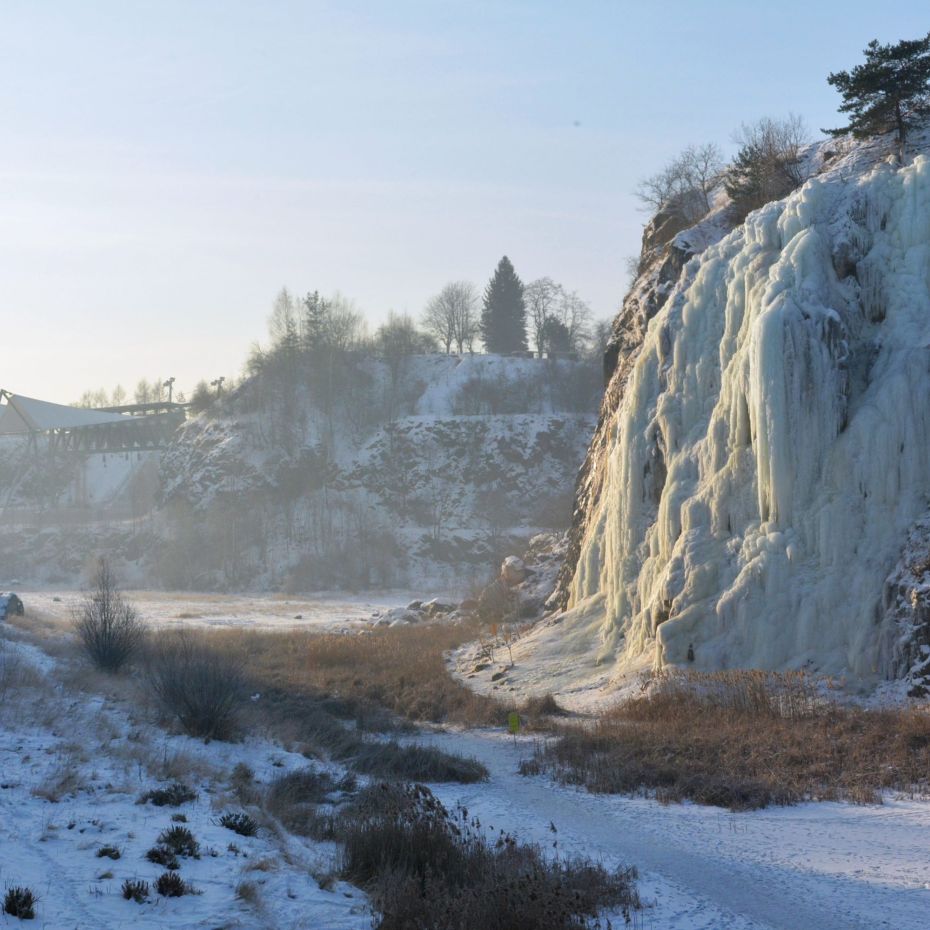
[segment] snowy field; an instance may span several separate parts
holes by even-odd
[[[40,895],[36,928],[294,928],[371,928],[371,915],[363,894],[331,879],[336,848],[265,829],[253,838],[239,837],[217,824],[221,811],[238,808],[228,783],[233,766],[245,761],[265,784],[281,772],[308,765],[308,760],[263,739],[208,744],[162,732],[133,702],[83,697],[69,688],[52,659],[31,646],[6,639],[6,628],[0,623],[0,658],[18,656],[45,678],[37,700],[0,696],[0,890],[26,883]],[[610,866],[635,865],[640,871],[639,891],[648,906],[635,920],[641,930],[926,930],[930,925],[930,803],[888,795],[881,806],[822,803],[736,814],[689,804],[664,806],[647,799],[596,795],[555,785],[544,776],[526,778],[516,774],[519,760],[532,755],[533,741],[488,731],[426,733],[420,738],[447,750],[480,759],[492,774],[487,784],[433,786],[448,807],[460,802],[493,833],[503,829],[560,853],[588,855]],[[140,595],[131,595],[151,622],[290,626],[297,611],[322,629],[339,628],[373,606],[364,602],[284,600],[254,597]],[[183,860],[181,874],[201,893],[177,899],[153,898],[142,906],[122,899],[119,888],[125,877],[153,881],[162,870],[142,858],[171,820],[171,809],[135,803],[166,771],[179,772],[197,789],[198,799],[181,808],[203,850],[200,860]],[[30,609],[65,618],[73,593],[23,594]],[[257,885],[257,903],[240,900],[235,891],[242,881]],[[121,859],[96,858],[103,844],[118,846]],[[20,926],[13,918],[0,916],[0,927]]]
[[[333,868],[335,849],[331,844],[309,842],[278,831],[263,830],[255,837],[241,837],[217,823],[223,810],[241,810],[227,787],[232,768],[241,761],[254,769],[258,783],[266,783],[279,773],[309,765],[306,759],[258,738],[234,744],[210,743],[169,735],[140,719],[134,708],[102,699],[82,700],[48,681],[22,693],[29,701],[3,700],[0,716],[0,894],[12,886],[28,886],[39,896],[35,920],[27,924],[0,914],[0,927],[33,926],[40,930],[159,928],[266,928],[358,930],[372,926],[366,898],[348,885],[326,881]],[[143,858],[178,810],[201,847],[200,859],[182,859],[180,873],[196,893],[177,898],[162,898],[153,892],[147,904],[124,900],[120,892],[124,879],[153,882],[164,870]],[[154,773],[164,771],[196,788],[198,798],[175,809],[135,803],[141,794],[161,784]],[[14,657],[44,674],[54,675],[54,663],[31,646],[0,641],[0,664]],[[245,881],[257,888],[255,903],[239,900],[235,889]],[[118,860],[96,855],[104,845],[120,849]]]
[[[358,629],[376,610],[406,605],[413,597],[409,592],[392,592],[354,597],[343,593],[330,597],[312,597],[265,594],[234,595],[184,592],[124,591],[125,598],[136,606],[142,619],[156,628],[182,625],[215,628],[246,627],[260,629],[277,629],[308,627],[329,631],[343,629]],[[83,598],[82,592],[73,590],[56,590],[17,590],[28,610],[40,618],[70,620],[72,608]]]

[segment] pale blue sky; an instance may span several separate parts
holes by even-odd
[[[636,253],[643,219],[631,194],[637,182],[690,143],[715,141],[732,151],[731,133],[744,120],[796,111],[814,128],[837,124],[835,92],[824,82],[827,72],[856,64],[868,39],[914,38],[930,29],[927,2],[618,2],[277,2],[0,0],[0,307],[5,335],[0,387],[66,402],[86,389],[173,373],[184,390],[199,378],[238,372],[250,343],[263,338],[269,305],[278,288],[341,290],[377,322],[390,308],[419,313],[426,299],[449,279],[467,278],[482,287],[500,256],[508,253],[524,281],[547,274],[584,295],[599,316],[611,315],[623,294],[625,256]]]

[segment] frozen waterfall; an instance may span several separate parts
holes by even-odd
[[[908,529],[927,510],[930,485],[930,160],[922,156],[902,169],[882,163],[864,173],[838,169],[814,178],[782,202],[770,204],[687,264],[673,292],[648,327],[645,340],[612,421],[603,485],[590,513],[560,635],[572,642],[573,624],[590,638],[592,610],[599,618],[598,656],[626,665],[685,663],[691,645],[696,668],[801,667],[870,679],[888,672],[892,635],[880,610],[883,581],[900,554]]]

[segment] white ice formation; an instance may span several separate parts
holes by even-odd
[[[760,667],[774,669],[803,667],[867,680],[894,674],[895,631],[882,608],[883,583],[901,554],[910,527],[927,511],[930,486],[930,160],[922,154],[900,168],[857,145],[781,202],[771,203],[687,263],[666,302],[651,321],[609,426],[600,492],[590,505],[565,616],[552,632],[617,668],[694,662],[694,668]],[[596,643],[591,643],[592,613],[598,617]]]

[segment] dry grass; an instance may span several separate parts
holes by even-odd
[[[462,809],[450,812],[423,785],[409,786],[383,784],[369,786],[337,817],[337,830],[342,843],[341,876],[368,891],[377,914],[374,925],[380,930],[406,930],[410,928],[482,927],[486,930],[585,930],[603,926],[598,913],[607,906],[621,912],[628,924],[639,903],[633,884],[634,870],[610,872],[589,860],[551,859],[539,847],[522,844],[506,833],[490,840],[483,828]]]
[[[593,728],[563,726],[561,738],[522,766],[526,774],[547,770],[564,782],[582,785],[593,791],[611,793],[650,792],[663,801],[691,800],[737,810],[816,799],[844,799],[866,803],[879,801],[881,790],[922,791],[930,790],[930,715],[925,708],[871,710],[841,705],[823,698],[808,677],[751,671],[711,674],[661,675],[648,694],[625,703],[601,717]]]
[[[352,716],[379,707],[409,720],[474,725],[504,725],[508,711],[491,698],[475,694],[448,674],[443,654],[477,637],[479,630],[475,623],[463,623],[378,629],[355,635],[294,631],[287,633],[244,631],[225,631],[215,634],[214,642],[247,657],[248,676],[258,691],[277,690],[291,695],[330,694],[351,705]]]

